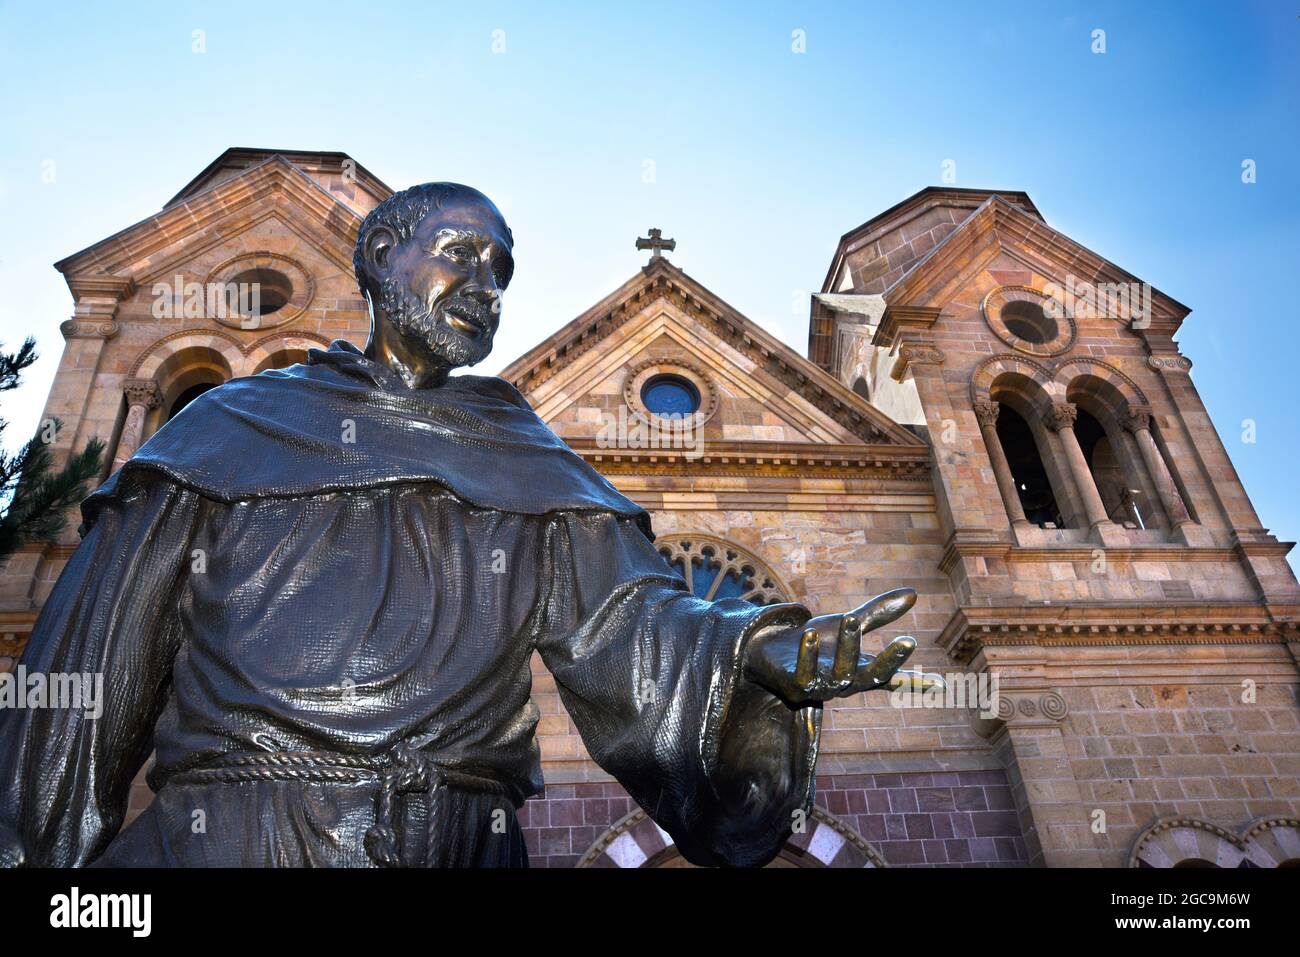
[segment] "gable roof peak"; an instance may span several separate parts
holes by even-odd
[[[190,198],[218,183],[236,176],[269,160],[278,160],[299,169],[315,180],[320,175],[341,175],[345,173],[367,192],[382,201],[394,191],[346,153],[337,151],[313,151],[239,147],[232,147],[225,150],[202,170],[163,206],[164,211]]]
[[[506,367],[499,375],[527,394],[545,382],[661,298],[672,303],[677,312],[706,324],[713,332],[736,349],[752,357],[765,371],[803,393],[807,400],[850,431],[870,442],[924,449],[925,443],[767,330],[730,305],[677,266],[660,257],[649,262],[627,282]]]

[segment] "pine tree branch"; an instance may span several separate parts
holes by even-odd
[[[48,445],[38,434],[25,445],[22,451],[8,464],[11,469],[17,462],[15,487],[0,523],[0,564],[26,542],[54,540],[67,524],[67,512],[86,496],[86,485],[100,473],[105,444],[97,438],[90,439],[82,451],[71,456],[62,468],[54,474],[49,473],[53,457]]]
[[[35,350],[36,343],[34,338],[28,337],[16,354],[0,353],[0,392],[12,390],[20,384],[21,372],[35,362],[39,357]]]

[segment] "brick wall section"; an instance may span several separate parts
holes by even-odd
[[[1025,847],[1006,775],[1000,769],[983,771],[890,773],[819,776],[816,804],[853,828],[883,856],[889,866],[1014,866],[1026,863]]]
[[[944,866],[975,867],[1024,865],[1026,852],[1006,775],[1001,770],[930,773],[819,775],[816,805],[859,833],[893,866]],[[603,833],[637,806],[618,784],[582,783],[547,787],[544,797],[529,800],[518,813],[533,867],[572,867]]]
[[[1295,683],[1269,683],[1268,668],[1280,671],[1283,662],[1269,663],[1256,651],[1256,661],[1239,660],[1223,670],[1240,669],[1235,683],[1172,683],[1149,686],[1070,688],[1064,691],[1072,710],[1067,722],[1069,759],[1085,813],[1105,810],[1108,832],[1099,841],[1101,866],[1125,866],[1133,837],[1160,817],[1191,816],[1235,832],[1248,822],[1268,815],[1295,816],[1300,803],[1300,714]],[[1244,703],[1240,676],[1256,675],[1260,682],[1253,701]]]
[[[547,786],[544,796],[528,801],[517,815],[524,834],[532,867],[573,867],[599,836],[637,807],[620,785],[612,783],[580,783]]]

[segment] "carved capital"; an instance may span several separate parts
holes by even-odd
[[[1153,355],[1148,357],[1147,364],[1153,370],[1169,373],[1188,373],[1192,367],[1191,360],[1182,355],[1175,354],[1171,355]]]
[[[1149,430],[1153,410],[1149,405],[1135,404],[1129,404],[1128,415],[1124,426],[1131,432],[1136,433],[1143,430]]]
[[[986,739],[1003,726],[1014,728],[1036,728],[1056,726],[1068,716],[1069,708],[1065,698],[1054,689],[1021,690],[1009,691],[998,689],[994,698],[979,714],[975,723],[975,731]]]
[[[100,319],[70,319],[60,324],[60,330],[65,339],[84,338],[92,338],[110,339],[117,335],[120,327],[116,321]]]
[[[907,371],[912,365],[935,364],[941,364],[944,360],[944,355],[942,351],[932,346],[913,343],[900,345],[893,367],[890,371],[890,376],[896,381],[903,381]]]
[[[944,359],[944,353],[939,349],[931,346],[913,345],[907,345],[900,348],[899,355],[911,364],[926,363],[942,363]]]
[[[1044,422],[1052,431],[1061,431],[1074,426],[1077,416],[1077,408],[1073,403],[1065,402],[1053,403],[1050,411],[1044,418]]]
[[[128,379],[124,384],[123,390],[129,406],[141,406],[147,409],[157,408],[161,402],[161,394],[156,381],[152,379]]]
[[[996,426],[1000,409],[1000,404],[990,400],[975,400],[974,405],[974,411],[981,428]]]

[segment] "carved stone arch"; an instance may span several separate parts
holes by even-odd
[[[220,332],[205,330],[174,333],[157,341],[142,353],[133,364],[131,381],[154,382],[158,390],[159,408],[154,426],[160,425],[198,393],[244,374],[244,355],[237,342]]]
[[[1056,382],[1050,367],[1032,359],[1004,353],[984,360],[973,371],[971,381],[971,404],[988,401],[1003,403],[1012,408],[1027,421],[1036,422],[1049,412],[1054,404],[1064,401],[1064,390]]]
[[[329,348],[329,338],[314,333],[304,332],[271,334],[249,345],[245,365],[248,375],[256,374],[269,368],[279,368],[298,362],[304,362],[307,350],[318,347]],[[293,361],[285,362],[277,360],[286,356],[291,357]]]
[[[1129,867],[1171,868],[1177,866],[1208,866],[1224,868],[1238,868],[1246,858],[1245,841],[1226,829],[1197,819],[1184,817],[1169,817],[1160,819],[1139,834],[1133,843],[1129,859]]]
[[[150,379],[155,378],[163,364],[187,349],[193,348],[210,350],[223,358],[233,377],[243,374],[244,354],[238,342],[232,335],[216,330],[183,330],[163,337],[150,345],[134,361],[128,374],[128,378]]]
[[[1057,386],[1053,370],[1047,365],[1026,357],[1010,354],[1000,354],[988,358],[979,363],[972,373],[970,391],[972,402],[980,400],[991,400],[996,398],[992,393],[994,385],[998,380],[1010,377],[1019,377],[1038,386],[1047,398],[1047,402],[1064,401],[1064,389]]]
[[[743,591],[738,597],[762,605],[790,601],[794,593],[770,565],[757,556],[726,540],[705,534],[681,532],[657,536],[655,546],[668,563],[681,573],[696,595],[713,600],[725,579],[731,575]],[[702,571],[708,580],[699,577]]]
[[[1101,360],[1088,357],[1076,357],[1056,363],[1053,377],[1064,391],[1066,400],[1078,404],[1082,401],[1086,405],[1092,400],[1099,417],[1110,418],[1115,426],[1122,427],[1130,409],[1145,407],[1149,404],[1144,392],[1133,379],[1114,366]]]
[[[1264,817],[1251,822],[1244,831],[1244,836],[1247,858],[1253,866],[1262,868],[1287,867],[1300,867],[1300,819],[1288,817]]]
[[[854,830],[833,815],[814,807],[805,832],[791,836],[768,867],[821,868],[882,868],[887,866],[883,856]],[[638,808],[606,830],[580,858],[577,868],[650,868],[693,867],[681,855],[670,836]]]

